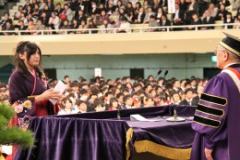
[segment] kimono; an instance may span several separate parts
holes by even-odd
[[[240,64],[233,64],[224,70],[216,76],[209,81],[203,93],[200,98],[195,114],[193,124],[192,122],[192,127],[196,132],[194,140],[192,147],[191,160],[204,160],[206,159],[204,151],[205,148],[212,149],[213,153],[212,155],[214,160],[240,160],[240,127],[239,123],[240,119]]]
[[[32,104],[32,108],[28,110],[24,110],[24,112],[18,114],[18,116],[22,117],[26,114],[32,116],[44,116],[49,115],[54,113],[54,109],[52,104],[48,100],[40,102],[34,102],[34,100],[28,98],[31,96],[39,95],[43,93],[47,88],[44,83],[42,79],[38,75],[34,76],[29,73],[25,73],[20,70],[16,69],[11,75],[9,79],[9,85],[10,103],[12,104],[16,102],[22,103],[23,102],[27,100],[31,100]]]

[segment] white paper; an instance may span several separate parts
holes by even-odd
[[[59,80],[54,89],[54,91],[58,92],[59,94],[63,94],[64,90],[65,92],[66,86],[63,82]],[[49,101],[54,105],[55,105],[57,101],[54,99],[50,99]]]
[[[134,115],[130,115],[130,120],[136,121],[140,121],[153,122],[159,121],[162,119],[148,119],[138,114],[132,114]]]

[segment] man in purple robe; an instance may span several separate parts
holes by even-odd
[[[219,44],[216,51],[217,61],[217,67],[223,70],[217,75],[209,81],[203,93],[200,98],[197,109],[196,110],[192,127],[196,132],[195,138],[193,143],[191,156],[191,160],[240,160],[240,125],[238,124],[240,115],[240,39],[231,35],[226,34],[226,36]]]

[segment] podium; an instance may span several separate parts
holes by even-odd
[[[191,120],[180,122],[167,122],[166,118],[172,115],[172,110],[173,106],[163,106],[157,107],[135,109],[115,111],[110,111],[90,113],[79,114],[59,116],[52,116],[41,118],[33,118],[30,123],[29,129],[33,131],[36,140],[34,148],[25,150],[23,149],[17,152],[16,160],[32,160],[36,159],[47,160],[129,160],[133,159],[134,155],[138,153],[149,152],[159,156],[173,159],[177,157],[183,159],[189,159],[190,149],[194,136],[194,132],[191,128]],[[158,117],[162,118],[162,121],[152,122],[142,122],[130,121],[129,117],[133,114],[140,114],[147,118]],[[193,116],[195,108],[187,106],[185,107],[179,106],[175,106],[179,115],[187,117]],[[121,119],[116,118],[120,112]]]

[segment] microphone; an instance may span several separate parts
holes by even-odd
[[[166,70],[164,74],[164,78],[167,76],[168,72],[168,70]]]
[[[161,71],[163,70],[159,69],[156,76],[154,77],[156,78],[163,72]]]

